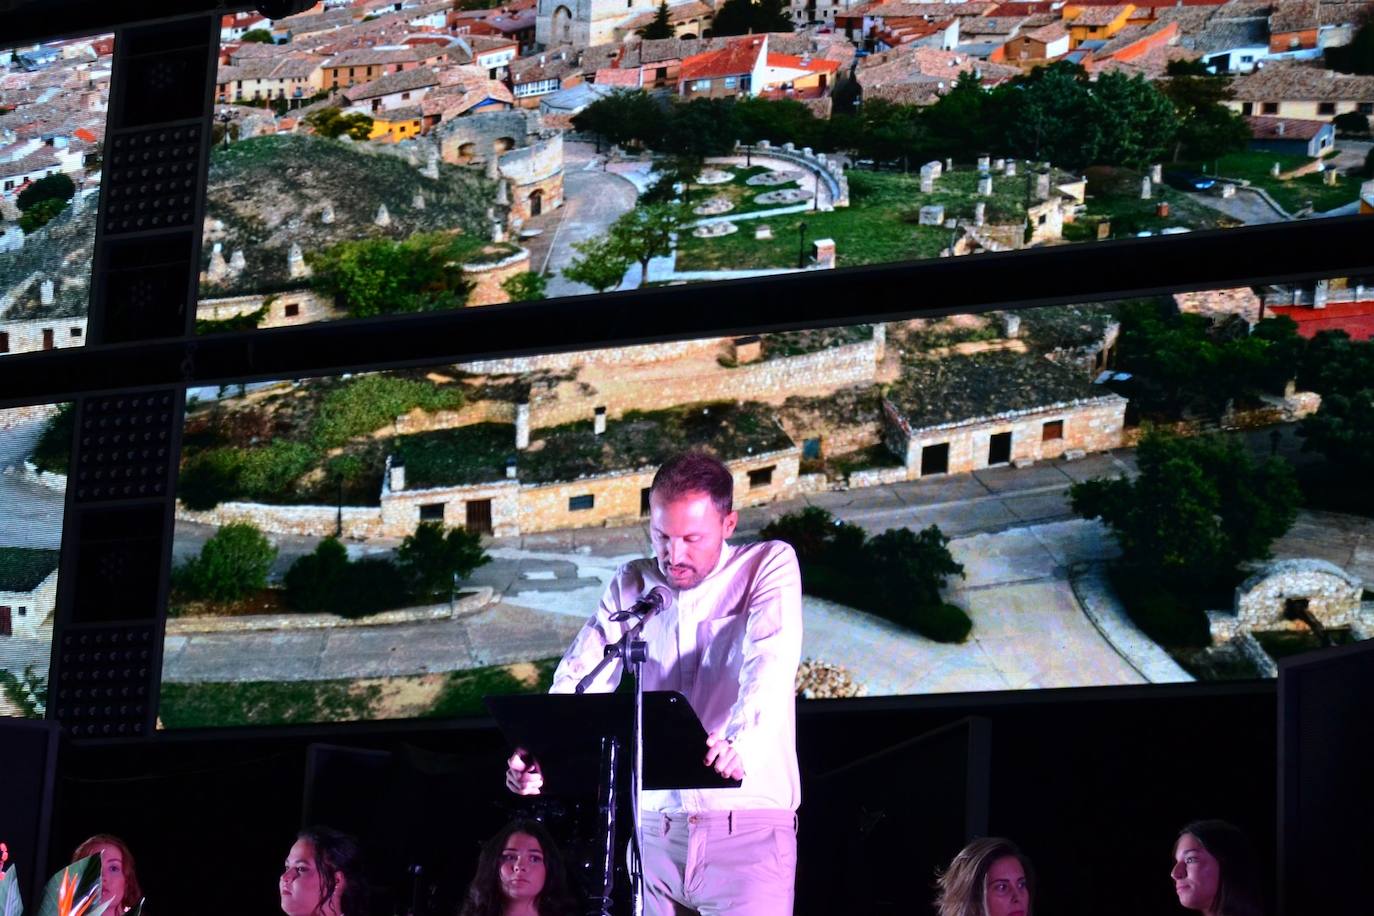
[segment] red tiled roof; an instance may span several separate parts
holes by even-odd
[[[760,55],[766,49],[766,39],[758,36],[745,36],[721,49],[687,57],[683,60],[680,75],[681,80],[705,79],[744,74],[752,71]]]
[[[1031,0],[1031,2],[1009,2],[1003,3],[991,11],[989,15],[995,17],[1026,16],[1037,14],[1054,12],[1058,7],[1062,6],[1061,0],[1050,0],[1046,2],[1042,0]]]
[[[771,67],[801,69],[816,72],[837,72],[840,66],[839,62],[822,58],[816,58],[804,59],[797,56],[769,53],[767,59],[767,64]]]
[[[1328,126],[1328,122],[1319,120],[1308,120],[1288,118],[1255,116],[1247,116],[1246,120],[1250,127],[1253,139],[1270,140],[1282,140],[1287,139],[1310,140]]]

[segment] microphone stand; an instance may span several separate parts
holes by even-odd
[[[632,912],[637,916],[643,913],[643,886],[641,793],[643,769],[643,696],[642,665],[647,659],[647,644],[641,635],[644,624],[658,608],[649,608],[617,642],[605,647],[603,658],[596,667],[580,680],[575,689],[576,694],[584,693],[601,671],[617,660],[624,662],[634,679],[631,773],[633,852],[629,866],[632,896]],[[615,768],[612,764],[607,792],[608,800],[607,840],[613,843],[615,831],[616,779]],[[604,882],[602,916],[608,916],[613,879],[611,868],[613,854],[605,858],[607,871]],[[603,742],[603,762],[609,757],[613,764],[616,754],[616,742],[612,741],[608,752]],[[626,619],[636,615],[626,611],[613,616],[612,621],[623,614]]]

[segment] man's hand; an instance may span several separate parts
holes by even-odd
[[[521,795],[539,795],[542,789],[543,777],[538,762],[523,748],[516,748],[507,763],[506,786],[512,792]]]
[[[738,754],[732,744],[718,733],[712,732],[706,739],[708,750],[704,761],[705,765],[710,766],[721,776],[732,779],[742,779],[745,774],[743,764]]]

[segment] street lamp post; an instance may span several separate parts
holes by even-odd
[[[798,270],[805,268],[805,236],[807,224],[803,221],[799,223],[799,243]]]
[[[745,144],[744,149],[746,153],[746,168],[751,168],[751,160],[752,144]]]
[[[815,182],[812,208],[813,212],[818,212],[819,196],[820,172],[818,168],[814,173],[814,180]]]

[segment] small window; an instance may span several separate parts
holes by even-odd
[[[443,522],[445,515],[445,503],[432,503],[419,505],[419,518],[421,522]]]
[[[1254,106],[1252,102],[1242,102],[1242,115],[1248,116],[1253,114]]]
[[[1062,420],[1044,422],[1042,429],[1042,441],[1062,440],[1064,437],[1064,421]]]
[[[27,615],[27,608],[24,606],[18,606],[18,616],[23,617]]]
[[[595,499],[594,494],[585,494],[571,497],[569,499],[568,507],[569,511],[584,511],[593,509],[595,504]]]
[[[921,455],[920,475],[925,476],[935,474],[943,474],[948,472],[949,443],[940,443],[923,447]]]
[[[771,485],[775,466],[769,466],[767,467],[748,471],[749,489],[755,489]]]
[[[1305,598],[1287,598],[1285,602],[1284,615],[1286,619],[1293,620],[1302,620],[1309,614],[1309,599]]]
[[[711,79],[702,79],[694,82],[692,87],[694,91],[708,91],[711,86]]]
[[[403,92],[401,96],[402,100],[408,100],[410,97],[410,92]]]
[[[72,327],[69,333],[72,338],[81,338],[83,334],[83,330],[79,327]]]
[[[821,456],[821,439],[817,437],[805,439],[803,443],[802,456],[805,459],[819,459]]]
[[[1251,55],[1243,55],[1239,58],[1242,64],[1248,64],[1254,62],[1254,57]]]
[[[1368,115],[1374,114],[1374,102],[1360,102],[1357,106],[1358,113]]]
[[[1333,102],[1320,102],[1318,105],[1318,113],[1322,115],[1334,115],[1336,112],[1336,104]]]
[[[1276,102],[1261,102],[1261,109],[1262,113],[1268,115],[1277,114],[1279,110],[1279,104]]]
[[[0,332],[0,353],[4,353],[9,352],[9,340],[8,333]]]
[[[725,77],[723,83],[726,88],[734,88],[737,83],[737,78],[732,76],[730,77]]]
[[[284,315],[287,317],[297,317],[300,313],[300,308],[299,303],[287,303],[284,307]]]

